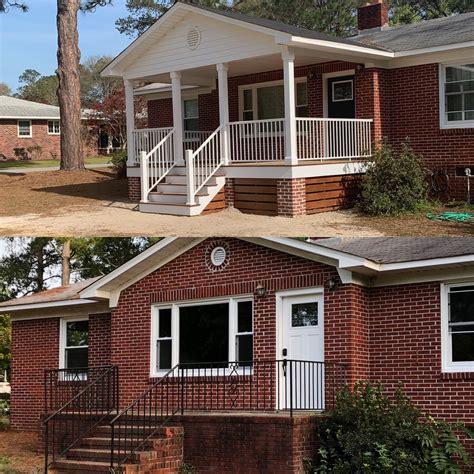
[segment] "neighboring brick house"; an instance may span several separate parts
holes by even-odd
[[[60,107],[25,100],[7,96],[0,96],[0,159],[14,160],[19,159],[45,160],[60,159]],[[113,143],[100,127],[104,120],[95,118],[92,110],[83,110],[82,125],[84,131],[83,152],[85,157],[96,156],[100,153],[107,153],[113,149]]]
[[[388,27],[388,6],[379,1],[358,9],[358,34],[349,38],[339,38],[273,21],[179,1],[143,35],[118,56],[103,72],[106,77],[124,77],[127,101],[129,157],[128,170],[130,199],[140,201],[140,211],[191,216],[232,206],[244,212],[272,215],[293,216],[325,211],[351,205],[368,158],[383,139],[397,147],[407,139],[437,177],[437,187],[450,186],[441,196],[466,200],[468,183],[466,168],[474,174],[474,65],[474,12],[398,27]],[[139,130],[133,120],[133,97],[140,95],[148,100],[149,129]]]
[[[317,446],[314,413],[331,408],[337,387],[363,379],[383,383],[391,395],[401,381],[406,392],[423,411],[447,420],[461,420],[474,428],[474,238],[389,238],[300,240],[285,238],[165,238],[109,275],[0,304],[0,310],[13,316],[12,398],[11,417],[13,429],[40,430],[40,418],[48,415],[48,446],[57,467],[81,469],[81,459],[95,460],[97,470],[108,471],[111,442],[114,447],[113,464],[140,462],[150,472],[161,472],[157,466],[176,467],[183,459],[204,472],[302,472],[303,459],[314,456]],[[72,447],[61,459],[61,449],[52,445],[52,433],[64,433],[65,427],[76,436]],[[135,452],[141,445],[145,452],[138,460]]]

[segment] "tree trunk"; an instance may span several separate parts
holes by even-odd
[[[44,259],[45,243],[43,238],[38,238],[36,244],[35,249],[37,264],[37,272],[35,278],[35,286],[32,292],[39,292],[44,290],[44,276],[45,270],[44,263]]]
[[[69,285],[70,281],[70,271],[71,249],[71,240],[68,239],[64,241],[62,252],[62,274],[61,272],[62,284],[64,286]]]
[[[58,68],[57,73],[59,81],[58,93],[61,121],[61,157],[60,170],[76,170],[85,169],[82,149],[81,116],[80,79],[79,73],[80,55],[78,40],[77,18],[81,0],[57,0],[58,58]]]

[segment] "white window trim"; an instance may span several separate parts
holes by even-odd
[[[32,121],[27,119],[20,119],[18,120],[17,121],[17,132],[18,138],[32,138]],[[29,122],[29,128],[30,132],[29,135],[20,135],[20,122]]]
[[[47,131],[48,135],[56,135],[54,136],[60,135],[60,121],[58,120],[48,120],[47,125]],[[56,123],[58,124],[59,132],[50,132],[49,129],[49,124],[52,123]],[[53,128],[54,130],[54,126],[53,124]]]
[[[449,292],[451,288],[458,288],[464,286],[474,286],[474,281],[468,282],[453,284],[441,284],[441,296],[440,300],[441,306],[441,347],[442,369],[442,373],[474,372],[474,362],[452,362],[451,338],[449,332]]]
[[[59,369],[66,369],[65,355],[65,351],[67,347],[66,344],[66,331],[68,322],[85,321],[89,321],[89,316],[88,315],[84,316],[67,318],[60,318],[59,339]],[[82,346],[89,348],[89,344],[88,346]]]
[[[156,370],[157,357],[158,323],[158,315],[160,309],[171,309],[171,331],[172,349],[171,368],[175,367],[179,362],[179,308],[189,306],[198,306],[225,303],[229,303],[229,353],[228,358],[229,362],[234,362],[236,358],[237,315],[237,302],[253,301],[253,326],[254,324],[254,299],[252,295],[241,295],[243,296],[234,297],[169,303],[152,305],[151,311],[150,352],[150,378],[156,378],[161,377],[168,373],[170,369]],[[237,375],[242,375],[244,369],[247,375],[252,375],[252,369],[247,368],[231,372]],[[212,372],[206,368],[206,374],[213,373],[218,376],[223,373],[222,369],[216,369]],[[204,375],[204,371],[196,370],[194,376],[199,376]],[[226,369],[225,374],[230,375],[230,369]]]
[[[239,106],[239,120],[244,121],[243,115],[244,113],[244,90],[252,90],[252,110],[254,114],[253,121],[260,120],[258,116],[258,108],[257,89],[284,85],[284,81],[282,80],[273,81],[261,82],[243,85],[239,86],[238,98]],[[307,77],[306,76],[295,78],[295,97],[297,92],[296,84],[303,83],[307,83]],[[301,107],[305,106],[308,107],[308,99],[306,105],[301,105]]]
[[[440,129],[457,129],[474,128],[474,120],[459,121],[451,122],[446,121],[446,110],[445,89],[446,67],[460,65],[460,61],[457,61],[453,63],[447,63],[439,64],[439,109]]]
[[[338,103],[341,102],[348,102],[348,101],[352,102],[354,99],[354,79],[345,79],[347,80],[336,81],[332,82],[332,102]],[[337,99],[339,100],[334,99],[335,91],[335,85],[338,84],[347,83],[345,82],[350,82],[351,84],[351,98],[345,99]]]

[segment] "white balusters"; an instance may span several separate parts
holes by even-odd
[[[173,129],[171,126],[166,128],[139,129],[133,130],[132,135],[133,139],[134,163],[139,165],[140,161],[140,153],[144,150],[148,155]]]
[[[348,160],[364,158],[372,155],[372,147],[371,128],[373,120],[369,119],[333,119],[311,118],[297,118],[297,135],[298,157],[302,160]]]

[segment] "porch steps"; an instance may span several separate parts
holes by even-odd
[[[187,191],[186,170],[186,166],[175,166],[154,191],[150,193],[148,202],[141,202],[138,209],[142,212],[183,216],[195,216],[201,214],[219,192],[225,184],[225,174],[223,170],[220,170],[213,176],[209,180],[197,194],[195,198],[197,204],[191,205],[187,205]]]
[[[133,474],[143,472],[147,472],[155,474],[168,473],[178,473],[183,460],[183,428],[178,426],[161,427],[157,434],[145,442],[142,450],[131,457],[127,464],[123,466],[123,474]],[[111,425],[105,424],[96,428],[92,434],[82,439],[81,443],[68,451],[64,457],[55,461],[48,472],[52,474],[77,474],[110,473],[111,442]],[[147,436],[148,431],[137,425],[129,424],[126,429],[133,433],[134,443]],[[126,445],[122,439],[121,444],[122,450]]]

